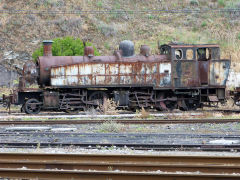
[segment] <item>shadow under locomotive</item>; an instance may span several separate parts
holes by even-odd
[[[141,46],[139,55],[135,55],[134,50],[134,45],[131,41],[125,40],[120,43],[119,50],[114,51],[113,56],[94,56],[94,51],[92,47],[85,47],[84,52],[84,56],[52,56],[52,41],[44,41],[44,55],[38,58],[37,62],[29,61],[24,65],[22,77],[20,77],[18,89],[13,92],[10,96],[4,96],[3,101],[12,104],[22,105],[22,110],[29,114],[35,114],[43,110],[67,111],[84,110],[90,107],[96,107],[103,103],[106,98],[114,99],[119,107],[133,109],[144,107],[145,108],[153,108],[159,110],[170,110],[178,108],[182,110],[193,110],[207,104],[210,106],[219,102],[225,103],[225,96],[226,82],[228,77],[230,66],[230,60],[226,59],[220,59],[220,49],[218,45],[210,44],[197,45],[181,44],[167,44],[159,46],[159,54],[152,55],[148,46],[144,45]],[[35,89],[26,88],[26,83],[32,83],[37,81],[39,88]]]

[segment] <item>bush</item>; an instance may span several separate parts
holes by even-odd
[[[207,22],[203,21],[205,22],[202,22],[201,27],[206,27],[207,26]]]
[[[115,25],[110,25],[106,24],[103,22],[99,22],[99,24],[97,26],[98,29],[105,37],[114,36],[117,34],[117,29],[113,26]]]
[[[194,6],[198,6],[199,5],[199,1],[197,0],[190,0],[190,5]]]
[[[225,7],[226,3],[225,5],[225,0],[218,0],[218,2],[219,6],[224,7]]]
[[[52,52],[53,56],[83,56],[84,54],[84,45],[82,40],[78,38],[74,39],[73,37],[65,37],[63,38],[59,38],[53,39]],[[43,56],[43,46],[42,46],[36,50],[35,51],[32,56],[32,58],[36,61],[39,56]],[[94,46],[94,55],[98,56],[100,54]],[[91,46],[93,45],[89,42],[86,42],[86,46]]]

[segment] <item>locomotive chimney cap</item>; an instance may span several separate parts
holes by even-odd
[[[41,42],[45,45],[46,44],[47,45],[48,44],[52,44],[54,42],[51,40],[44,40]]]

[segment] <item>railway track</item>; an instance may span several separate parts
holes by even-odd
[[[97,119],[99,120],[94,119],[90,119],[72,120],[48,120],[42,119],[44,120],[13,120],[9,121],[9,120],[0,121],[0,125],[13,125],[11,124],[17,125],[42,124],[98,124],[106,122],[115,122],[125,124],[172,124],[197,123],[225,123],[236,122],[240,122],[240,119],[108,119],[110,120],[102,119]]]
[[[228,157],[206,156],[179,156],[147,155],[111,155],[89,154],[38,154],[4,153],[0,153],[0,177],[5,178],[24,178],[31,179],[29,178],[46,179],[124,179],[167,179],[205,179],[221,179],[228,180],[240,178],[240,157]]]
[[[1,132],[0,135],[1,140],[0,147],[22,148],[51,147],[67,147],[71,146],[83,148],[94,149],[109,148],[116,147],[121,148],[126,147],[137,150],[149,150],[164,151],[168,150],[191,151],[231,151],[240,152],[240,135],[229,135],[195,134],[159,134],[147,133],[143,134],[135,133],[123,133],[119,134],[113,133],[74,133],[70,132],[60,133],[47,132]],[[218,142],[219,140],[225,143]]]
[[[78,147],[88,149],[112,149],[113,147],[118,148],[128,148],[134,150],[144,150],[165,151],[183,151],[204,152],[240,152],[240,145],[213,145],[191,144],[187,145],[177,144],[172,145],[166,144],[129,144],[131,143],[123,144],[125,143],[120,144],[114,143],[116,144],[92,143],[83,143],[79,144],[73,143],[18,143],[12,142],[14,143],[0,143],[0,147],[3,148],[51,148],[58,147],[56,148],[67,147]]]

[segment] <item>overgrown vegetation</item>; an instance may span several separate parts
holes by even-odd
[[[54,56],[80,56],[84,55],[84,44],[82,40],[78,38],[69,37],[65,37],[63,38],[57,38],[53,39],[52,52]],[[34,52],[32,56],[32,57],[35,61],[38,57],[43,55],[43,46],[42,46],[35,51]],[[100,54],[94,46],[94,53],[96,56],[100,55]],[[93,46],[92,43],[88,42],[86,42],[86,46]]]
[[[138,118],[147,119],[145,118],[150,118],[151,117],[149,112],[144,109],[144,107],[142,107],[142,108],[139,112],[137,109],[136,113],[136,117]]]
[[[114,121],[107,121],[99,125],[97,131],[103,133],[118,133],[123,131],[124,125],[116,122]]]
[[[118,105],[114,100],[110,99],[105,99],[103,104],[99,107],[103,114],[110,115],[114,115],[118,114],[118,110],[117,107]]]

